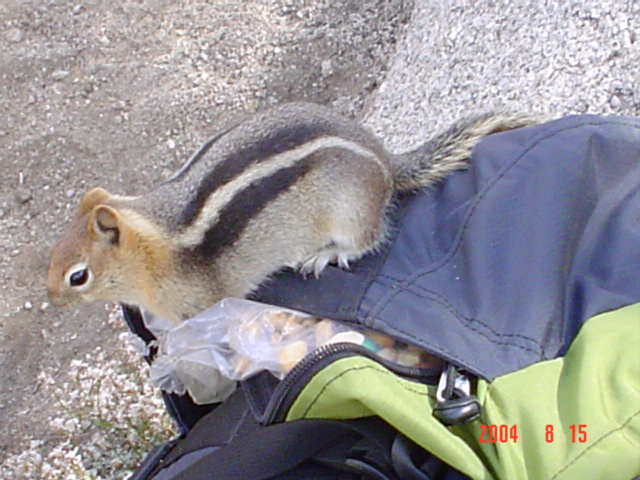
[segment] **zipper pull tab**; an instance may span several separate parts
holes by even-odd
[[[436,394],[437,403],[433,410],[433,415],[446,426],[450,426],[468,422],[474,420],[479,417],[482,409],[478,398],[470,393],[470,382],[468,377],[459,371],[452,364],[448,364],[446,369],[441,374]]]

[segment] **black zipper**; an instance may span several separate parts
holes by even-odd
[[[433,385],[437,384],[441,373],[441,368],[423,368],[404,366],[382,358],[366,347],[352,343],[342,342],[325,345],[315,350],[302,359],[284,378],[275,389],[260,421],[264,424],[278,423],[285,420],[286,414],[300,392],[304,388],[314,375],[330,364],[340,359],[356,356],[362,356],[375,361],[400,376],[418,381],[422,383]]]

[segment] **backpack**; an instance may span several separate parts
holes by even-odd
[[[399,198],[393,218],[393,237],[379,253],[362,258],[347,270],[329,266],[318,278],[302,278],[292,271],[283,271],[253,294],[251,299],[370,329],[427,351],[443,360],[441,368],[405,369],[379,360],[356,346],[343,345],[306,357],[280,382],[265,372],[245,381],[229,399],[218,405],[197,405],[186,395],[165,394],[167,408],[180,427],[180,436],[151,452],[131,480],[402,479],[630,479],[640,474],[640,119],[580,115],[484,137],[475,148],[469,168],[452,175],[438,187]],[[153,338],[135,308],[123,306],[129,327],[149,343]]]

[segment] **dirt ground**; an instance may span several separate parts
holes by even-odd
[[[96,185],[121,194],[141,193],[174,171],[232,112],[251,111],[287,100],[304,99],[331,104],[347,115],[357,116],[369,94],[376,89],[384,77],[388,60],[411,15],[411,0],[337,1],[263,0],[254,2],[186,0],[121,0],[114,2],[95,0],[3,0],[0,5],[0,266],[3,273],[0,302],[0,459],[23,448],[29,438],[55,440],[47,422],[48,407],[39,396],[36,376],[44,365],[57,368],[62,377],[71,359],[83,357],[99,346],[108,350],[114,343],[103,305],[67,311],[54,310],[46,302],[44,282],[50,248],[71,217],[84,191]]]

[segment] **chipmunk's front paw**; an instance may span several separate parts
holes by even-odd
[[[326,267],[329,264],[336,264],[341,268],[348,269],[349,265],[349,261],[353,260],[360,255],[351,254],[340,249],[336,246],[328,246],[308,257],[307,259],[300,263],[299,270],[306,276],[312,273],[317,278]]]

